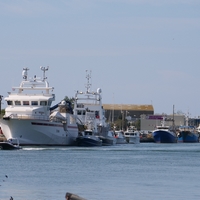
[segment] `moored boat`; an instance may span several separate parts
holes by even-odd
[[[79,135],[76,139],[76,142],[77,146],[88,147],[102,146],[102,140],[97,136],[95,136],[92,130],[86,130],[84,131],[79,133]]]
[[[139,144],[140,142],[140,132],[136,130],[137,129],[133,126],[129,126],[131,127],[128,127],[127,131],[124,132],[124,135],[128,143],[133,144]]]
[[[178,132],[178,137],[177,142],[182,143],[195,143],[199,142],[199,136],[198,127],[197,129],[193,126],[189,126],[189,112],[186,116],[185,125],[179,127]]]
[[[158,143],[175,143],[177,142],[177,138],[176,133],[170,130],[169,127],[170,126],[157,126],[157,129],[152,132],[153,137],[155,142]]]
[[[75,95],[74,110],[74,115],[76,115],[79,120],[86,128],[87,131],[87,129],[92,130],[93,134],[98,137],[102,140],[102,145],[112,145],[116,143],[116,137],[115,139],[113,134],[112,137],[110,131],[109,133],[110,128],[109,124],[106,121],[105,114],[105,110],[103,109],[102,100],[102,94],[101,96],[102,91],[99,87],[96,92],[94,91],[90,91],[91,84],[90,83],[90,78],[91,78],[90,74],[86,74],[87,82],[86,86],[86,90],[85,92],[79,91],[77,91]]]
[[[116,144],[127,144],[128,143],[125,136],[124,137],[124,132],[121,130],[117,131],[114,132],[114,133],[116,140]]]
[[[177,136],[174,126],[175,128],[174,123],[174,116],[173,119],[173,126],[169,127],[171,126],[165,125],[166,119],[166,117],[162,117],[161,125],[156,127],[156,128],[152,133],[153,138],[156,143],[177,143]],[[174,112],[174,109],[173,110]]]
[[[19,87],[13,87],[13,91],[17,90],[17,92],[10,92],[8,96],[4,99],[7,103],[7,106],[5,110],[5,114],[1,122],[1,127],[4,134],[7,140],[10,140],[14,138],[18,139],[20,145],[56,145],[60,146],[70,145],[74,145],[76,139],[78,135],[78,128],[76,122],[76,117],[71,113],[70,104],[65,101],[60,102],[60,103],[53,107],[50,106],[55,99],[55,95],[51,92],[54,88],[49,86],[45,73],[49,68],[40,67],[43,72],[43,78],[38,77],[28,78],[28,68],[24,68],[22,73],[23,79]],[[59,110],[55,110],[56,107]]]
[[[117,143],[117,139],[114,135],[114,132],[112,131],[108,131],[107,135],[105,136],[102,135],[98,136],[102,141],[102,146],[111,146],[116,144]]]
[[[195,143],[199,142],[199,134],[196,132],[194,127],[190,126],[186,126],[188,125],[184,126],[180,126],[178,132],[177,142],[182,143]]]

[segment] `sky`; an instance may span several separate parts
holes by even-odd
[[[28,76],[32,77],[36,75],[42,77],[40,66],[50,66],[46,75],[51,86],[55,87],[56,103],[62,100],[65,96],[74,97],[77,90],[84,91],[86,82],[86,70],[91,70],[92,84],[92,89],[102,88],[103,103],[108,104],[152,104],[156,113],[173,114],[173,105],[176,112],[189,113],[190,117],[200,117],[200,97],[199,93],[200,73],[200,1],[196,0],[73,0],[1,0],[0,5],[0,75],[1,80],[0,93],[5,98],[14,86],[18,86],[22,79],[22,71],[24,67],[29,67]],[[2,109],[6,107],[6,101],[2,100]]]

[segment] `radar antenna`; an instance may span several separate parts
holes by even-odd
[[[48,65],[46,68],[42,66],[40,68],[43,72],[43,81],[46,81],[44,80],[48,78],[45,76],[45,72],[48,71],[49,67]]]
[[[87,91],[88,94],[91,86],[90,80],[91,78],[91,69],[88,73],[88,70],[86,70],[86,75],[87,83],[85,87],[86,87]]]
[[[24,80],[27,81],[28,73],[27,71],[30,69],[26,68],[23,68],[22,75]]]

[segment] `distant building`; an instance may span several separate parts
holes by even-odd
[[[197,127],[200,125],[200,117],[196,118],[190,118],[189,121],[189,125]]]
[[[120,118],[123,119],[127,119],[130,121],[131,121],[137,118],[138,119],[139,119],[141,115],[153,115],[154,113],[154,109],[152,105],[143,105],[125,104],[103,104],[103,107],[105,111],[105,115],[108,121],[113,122],[118,119]]]
[[[165,125],[168,126],[173,126],[173,117],[174,119],[174,126],[177,127],[182,126],[180,125],[185,125],[185,116],[183,115],[179,115],[175,114],[174,116],[172,115],[164,115],[166,116],[160,115],[141,115],[140,121],[141,119],[140,126],[140,130],[145,131],[152,131],[156,129],[156,126],[160,126],[162,123],[164,117],[165,119]]]

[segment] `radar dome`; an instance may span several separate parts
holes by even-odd
[[[97,91],[98,95],[99,94],[102,92],[101,88],[98,88]]]

